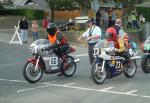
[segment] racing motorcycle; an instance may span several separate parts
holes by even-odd
[[[111,78],[119,75],[123,73],[124,73],[125,76],[129,78],[133,77],[135,75],[137,68],[136,59],[138,59],[141,57],[139,56],[135,56],[139,53],[137,52],[136,52],[131,49],[128,50],[128,51],[130,55],[130,59],[129,63],[125,63],[125,58],[120,56],[117,56],[114,51],[115,51],[114,44],[112,42],[106,43],[106,40],[104,40],[102,41],[97,43],[94,48],[94,54],[93,54],[95,59],[91,69],[92,69],[92,76],[93,80],[96,84],[100,84],[105,83],[103,82],[107,79],[105,78]]]
[[[46,74],[51,74],[61,72],[63,76],[69,77],[73,76],[76,70],[76,63],[75,59],[71,56],[69,55],[70,53],[75,51],[75,49],[71,47],[70,47],[66,56],[66,59],[67,65],[64,65],[64,63],[62,59],[60,58],[55,54],[53,49],[48,50],[47,48],[51,46],[51,43],[46,39],[41,39],[34,41],[30,46],[30,51],[33,56],[33,57],[27,59],[27,61],[24,66],[23,71],[23,73],[24,79],[30,83],[35,83],[39,81],[42,77],[44,72]]]
[[[144,43],[143,48],[143,53],[141,63],[141,67],[143,71],[143,72],[148,73],[150,73],[150,36],[149,36]]]

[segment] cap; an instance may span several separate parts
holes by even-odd
[[[86,23],[88,23],[92,22],[92,24],[96,24],[96,22],[94,18],[89,19]]]

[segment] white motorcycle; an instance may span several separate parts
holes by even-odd
[[[133,77],[135,75],[137,68],[136,59],[140,58],[140,56],[136,56],[137,54],[137,52],[135,52],[131,49],[128,50],[128,52],[130,55],[130,61],[129,63],[125,63],[125,58],[120,56],[115,55],[114,48],[115,50],[113,43],[109,43],[107,42],[106,44],[106,40],[104,40],[102,41],[97,43],[94,48],[94,54],[95,60],[93,64],[91,70],[92,68],[92,77],[94,82],[98,84],[102,84],[106,79],[107,78],[111,78],[121,74],[124,73],[125,76],[129,78]]]
[[[30,51],[33,56],[33,57],[27,59],[27,61],[23,69],[23,75],[25,79],[26,80],[31,83],[35,83],[39,81],[42,77],[43,75],[43,71],[46,74],[51,74],[61,72],[64,76],[69,77],[70,77],[75,74],[76,68],[76,63],[73,57],[68,54],[75,51],[75,49],[71,47],[70,47],[66,56],[67,60],[67,65],[64,66],[64,63],[62,59],[60,58],[55,54],[53,49],[47,50],[45,49],[51,46],[50,42],[46,39],[40,39],[34,42],[30,45]]]

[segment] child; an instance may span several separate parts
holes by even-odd
[[[33,39],[34,41],[38,39],[38,27],[39,27],[36,20],[33,20],[32,25],[32,31]]]

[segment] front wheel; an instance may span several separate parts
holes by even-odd
[[[150,55],[143,55],[142,58],[141,63],[141,67],[144,73],[150,73]]]
[[[125,72],[124,73],[126,77],[130,78],[134,76],[136,72],[137,68],[137,65],[135,60],[131,60],[128,64],[126,64]]]
[[[92,71],[92,75],[93,81],[97,84],[101,84],[105,81],[107,76],[106,69],[103,70],[105,71],[101,71],[102,67],[102,63],[95,63],[95,61],[92,65],[92,69],[91,67]]]
[[[35,70],[35,64],[33,64],[30,62],[26,62],[24,68],[23,69],[23,73],[24,79],[30,83],[36,83],[37,82],[42,78],[43,74],[43,70],[38,66],[38,68],[39,69]]]
[[[76,70],[76,62],[75,62],[73,57],[71,56],[67,56],[67,65],[64,65],[64,63],[62,63],[62,74],[67,77],[71,77],[73,74],[74,76],[74,74]]]

